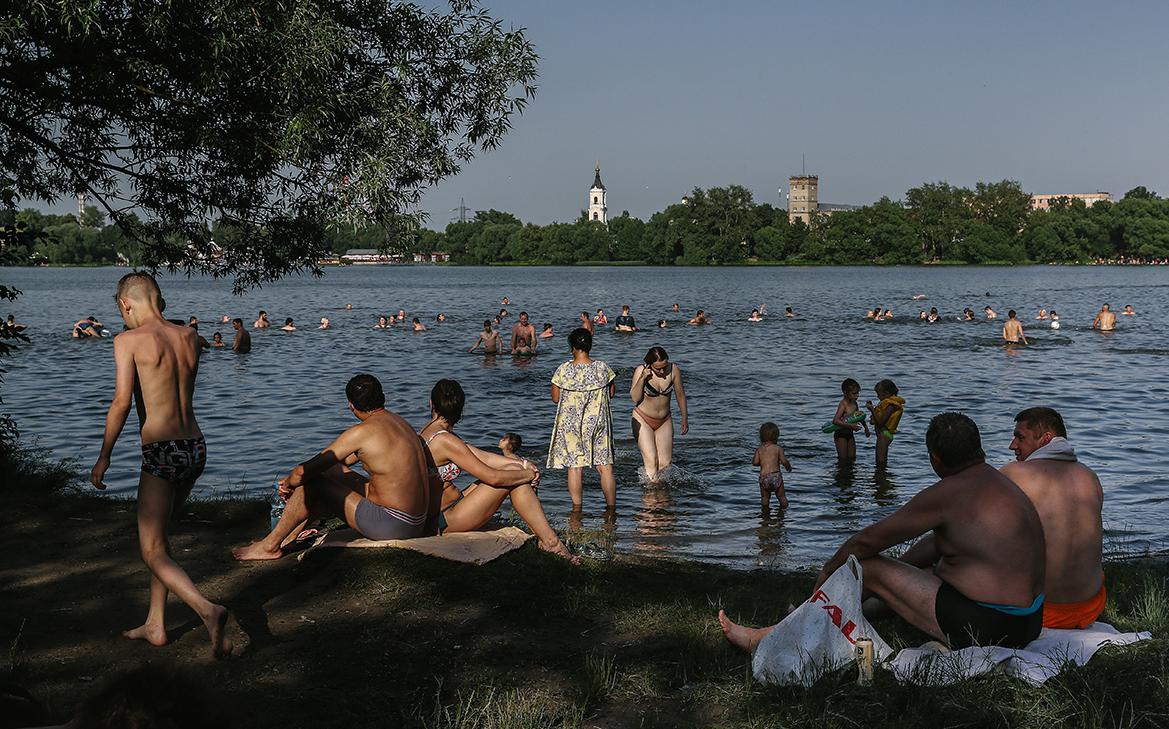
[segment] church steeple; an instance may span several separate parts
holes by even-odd
[[[588,220],[595,221],[607,225],[607,194],[601,179],[599,161],[595,165],[595,175],[593,184],[589,192],[589,197]]]

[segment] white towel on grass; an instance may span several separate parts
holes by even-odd
[[[901,682],[933,686],[946,685],[996,670],[1038,685],[1058,674],[1068,662],[1080,666],[1087,663],[1100,648],[1111,645],[1126,645],[1150,639],[1151,632],[1121,633],[1109,624],[1097,622],[1083,630],[1043,629],[1038,638],[1020,650],[997,647],[972,647],[953,651],[941,652],[929,647],[902,649],[887,666]]]

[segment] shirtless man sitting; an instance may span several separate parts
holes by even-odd
[[[265,539],[232,550],[234,555],[240,561],[277,559],[283,556],[282,545],[311,518],[337,516],[370,540],[408,539],[436,533],[436,518],[429,523],[429,476],[423,444],[411,426],[401,417],[385,409],[385,397],[380,382],[370,374],[354,376],[345,387],[349,408],[360,422],[345,431],[323,451],[309,460],[296,466],[279,484],[280,495],[288,502],[280,519]],[[368,476],[350,469],[360,461]]]
[[[1024,491],[1035,506],[1043,525],[1046,542],[1046,570],[1043,626],[1049,628],[1084,628],[1094,623],[1105,607],[1106,597],[1102,564],[1102,516],[1103,494],[1099,478],[1091,469],[1078,462],[1071,446],[1067,441],[1064,422],[1058,411],[1045,407],[1034,407],[1022,411],[1015,416],[1015,427],[1010,447],[1018,459],[1000,470]]]
[[[1044,537],[1039,515],[1025,494],[1012,482],[986,463],[977,426],[964,414],[949,412],[933,417],[928,428],[926,442],[931,464],[941,480],[920,492],[898,511],[848,539],[824,566],[817,581],[817,588],[853,554],[862,562],[865,592],[880,598],[909,623],[956,649],[978,644],[1022,647],[1036,638],[1041,630],[1044,574]],[[718,618],[730,643],[751,652],[774,627],[754,629],[732,623],[721,610]],[[882,555],[881,551],[922,535],[899,561]]]
[[[227,609],[204,598],[185,571],[171,558],[167,523],[185,500],[206,465],[206,444],[192,408],[199,355],[196,330],[166,321],[161,313],[164,306],[157,282],[147,273],[131,273],[120,278],[115,298],[128,330],[114,337],[116,380],[113,400],[109,408],[100,455],[91,472],[91,483],[102,490],[113,447],[126,421],[132,401],[137,407],[142,447],[142,463],[138,487],[137,514],[140,555],[151,574],[149,611],[144,625],[122,634],[160,646],[169,642],[164,618],[168,593],[173,592],[198,614],[209,631],[213,655],[217,658],[230,654],[233,647],[225,635]]]
[[[1111,311],[1109,303],[1104,303],[1095,318],[1092,325],[1093,329],[1099,329],[1102,331],[1111,331],[1115,329],[1116,323],[1116,315]]]

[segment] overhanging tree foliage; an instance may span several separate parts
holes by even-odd
[[[20,199],[49,201],[83,192],[130,235],[142,240],[144,264],[234,276],[237,289],[310,268],[328,251],[327,236],[342,226],[410,226],[423,189],[454,173],[479,150],[496,146],[534,93],[537,55],[522,30],[506,29],[471,0],[453,0],[439,11],[392,0],[189,0],[178,3],[126,0],[13,0],[0,11],[0,172]],[[221,253],[211,247],[210,218],[235,229]]]

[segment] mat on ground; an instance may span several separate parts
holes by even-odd
[[[353,529],[334,530],[318,538],[311,547],[297,557],[302,560],[310,552],[323,548],[395,548],[409,550],[432,556],[459,562],[482,565],[522,546],[534,536],[512,525],[495,530],[455,533],[404,540],[390,540],[378,541],[366,539]]]

